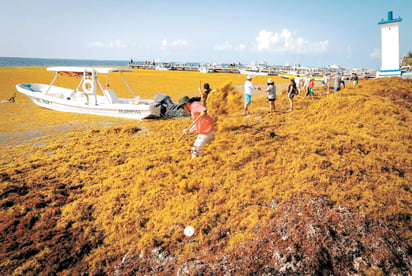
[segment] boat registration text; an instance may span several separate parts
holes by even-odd
[[[137,110],[119,110],[119,113],[126,114],[141,114],[141,111]]]

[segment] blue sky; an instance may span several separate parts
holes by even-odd
[[[206,1],[188,0],[179,1],[167,0],[115,0],[72,0],[68,1],[56,0],[0,0],[0,56],[13,57],[130,60],[153,60],[187,62],[241,63],[246,64],[263,60],[272,65],[297,64],[308,66],[324,66],[336,64],[346,67],[380,68],[380,28],[378,23],[382,18],[386,19],[388,11],[393,11],[394,17],[401,17],[400,30],[400,55],[404,57],[412,48],[412,0],[350,0],[334,1],[314,0],[308,1],[244,0],[210,0]]]

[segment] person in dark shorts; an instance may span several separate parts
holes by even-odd
[[[296,84],[294,79],[293,76],[290,80],[290,83],[288,89],[288,97],[290,105],[290,107],[288,111],[291,112],[293,109],[293,100],[294,96],[298,95],[298,92]]]
[[[270,77],[267,82],[267,88],[265,92],[266,92],[268,98],[269,104],[270,110],[269,108],[269,113],[275,112],[275,108],[276,92],[276,87],[274,82]]]

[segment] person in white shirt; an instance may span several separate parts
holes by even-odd
[[[270,110],[269,108],[269,113],[271,113],[275,112],[275,108],[276,92],[276,87],[274,82],[270,77],[267,82],[267,86],[268,85],[265,92],[266,92],[268,98],[269,104]]]
[[[248,108],[251,102],[252,94],[254,89],[262,90],[261,89],[261,88],[252,84],[252,78],[251,76],[247,76],[247,79],[244,85],[244,98],[245,102],[244,107],[244,115],[248,115]]]
[[[324,75],[322,83],[324,84],[326,88],[327,95],[328,97],[329,91],[329,79],[330,79],[328,75]]]
[[[298,76],[294,78],[294,82],[295,81],[298,93],[300,92],[300,79],[301,81],[300,75],[296,75]]]

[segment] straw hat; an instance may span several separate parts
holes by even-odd
[[[190,99],[188,96],[183,96],[185,97],[180,98],[178,102],[179,104],[179,108],[186,104]]]

